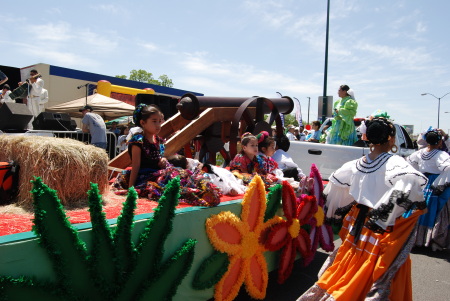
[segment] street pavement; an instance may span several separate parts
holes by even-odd
[[[414,248],[411,254],[412,264],[413,301],[443,301],[450,300],[450,250],[436,251],[426,248]],[[291,277],[287,279],[285,283],[280,285],[276,282],[277,276],[277,271],[272,271],[269,275],[269,282],[265,300],[275,301],[282,300],[291,301],[295,300],[305,291],[317,281],[317,275],[323,263],[329,255],[320,248],[316,254],[315,258],[308,267],[301,267],[299,260],[295,262]],[[246,292],[244,285],[235,301],[247,301],[252,300]],[[335,240],[336,248],[340,244],[340,240]]]

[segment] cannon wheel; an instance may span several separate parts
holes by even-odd
[[[271,126],[275,121],[277,133],[283,133],[283,128],[281,118],[278,109],[271,100],[263,97],[253,97],[248,99],[239,107],[234,116],[230,130],[230,145],[229,150],[231,158],[234,158],[237,153],[237,143],[240,139],[239,134],[239,130],[241,121],[245,122],[247,126],[245,131],[253,133],[255,135],[264,130],[268,131],[271,135]],[[264,120],[263,105],[265,104],[268,106],[272,113],[269,123]],[[256,115],[254,119],[250,113],[248,107],[255,99],[257,100],[256,109]]]

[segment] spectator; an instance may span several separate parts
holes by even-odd
[[[10,87],[8,84],[5,84],[2,89],[2,93],[0,99],[0,103],[3,103],[1,104],[8,102],[15,102],[15,100],[11,99],[9,96],[10,92],[11,94]]]
[[[114,121],[111,124],[111,129],[110,127],[109,131],[112,132],[117,136],[119,136],[121,131],[120,130],[117,126],[118,126],[118,122]]]
[[[311,142],[313,142],[318,143],[320,139],[321,134],[320,127],[320,122],[318,121],[313,121],[312,123],[312,127],[313,131],[311,137],[306,141]]]
[[[118,138],[117,146],[118,150],[119,154],[120,153],[128,149],[127,140],[128,139],[126,139],[130,131],[131,127],[132,126],[129,126],[122,129]]]
[[[300,138],[299,141],[304,141],[306,140],[306,136],[304,132],[304,127],[302,124],[299,128],[299,134]]]
[[[96,113],[92,113],[93,110],[91,106],[87,105],[78,110],[83,114],[82,125],[82,131],[86,133],[91,133],[91,144],[100,148],[106,149],[107,144],[106,133],[106,126],[102,117]]]
[[[295,127],[294,131],[294,135],[299,142],[300,138],[299,127]]]
[[[295,127],[293,125],[289,125],[287,129],[289,130],[287,131],[286,136],[288,137],[289,141],[296,141],[297,139],[294,134]]]
[[[284,135],[280,137],[276,136],[276,150],[272,157],[278,164],[278,168],[282,170],[284,177],[289,178],[294,178],[295,181],[300,181],[301,178],[305,176],[303,172],[293,160],[291,156],[287,153],[290,147],[290,142],[288,138]]]

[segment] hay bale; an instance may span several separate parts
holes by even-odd
[[[36,136],[22,136],[0,135],[0,160],[5,161],[14,160],[20,165],[18,199],[16,204],[26,207],[31,207],[32,203],[32,196],[30,192],[32,188],[30,181],[34,179],[34,176],[41,177],[46,184],[51,188],[57,190],[60,199],[63,205],[70,205],[87,199],[87,192],[90,188],[90,182],[97,183],[101,192],[103,192],[107,189],[108,185],[107,173],[108,157],[105,151],[92,145],[87,145],[79,141],[68,138],[59,138]]]

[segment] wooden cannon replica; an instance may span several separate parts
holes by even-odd
[[[163,123],[159,136],[166,138],[165,153],[166,157],[171,156],[195,139],[200,135],[213,127],[219,125],[220,135],[204,135],[204,140],[215,138],[219,138],[224,143],[229,142],[229,158],[233,158],[237,152],[237,144],[240,139],[240,135],[245,132],[250,132],[256,134],[264,130],[271,133],[271,127],[275,122],[277,132],[281,133],[283,130],[280,113],[285,114],[292,112],[294,105],[293,100],[287,96],[280,98],[266,98],[257,96],[248,98],[242,97],[219,97],[197,96],[189,93],[182,96],[177,106],[179,112]],[[131,160],[127,152],[128,151],[124,151],[109,162],[109,169],[117,171],[125,168],[131,165]],[[264,114],[272,113],[269,120],[264,120]],[[215,164],[215,159],[211,163]]]

